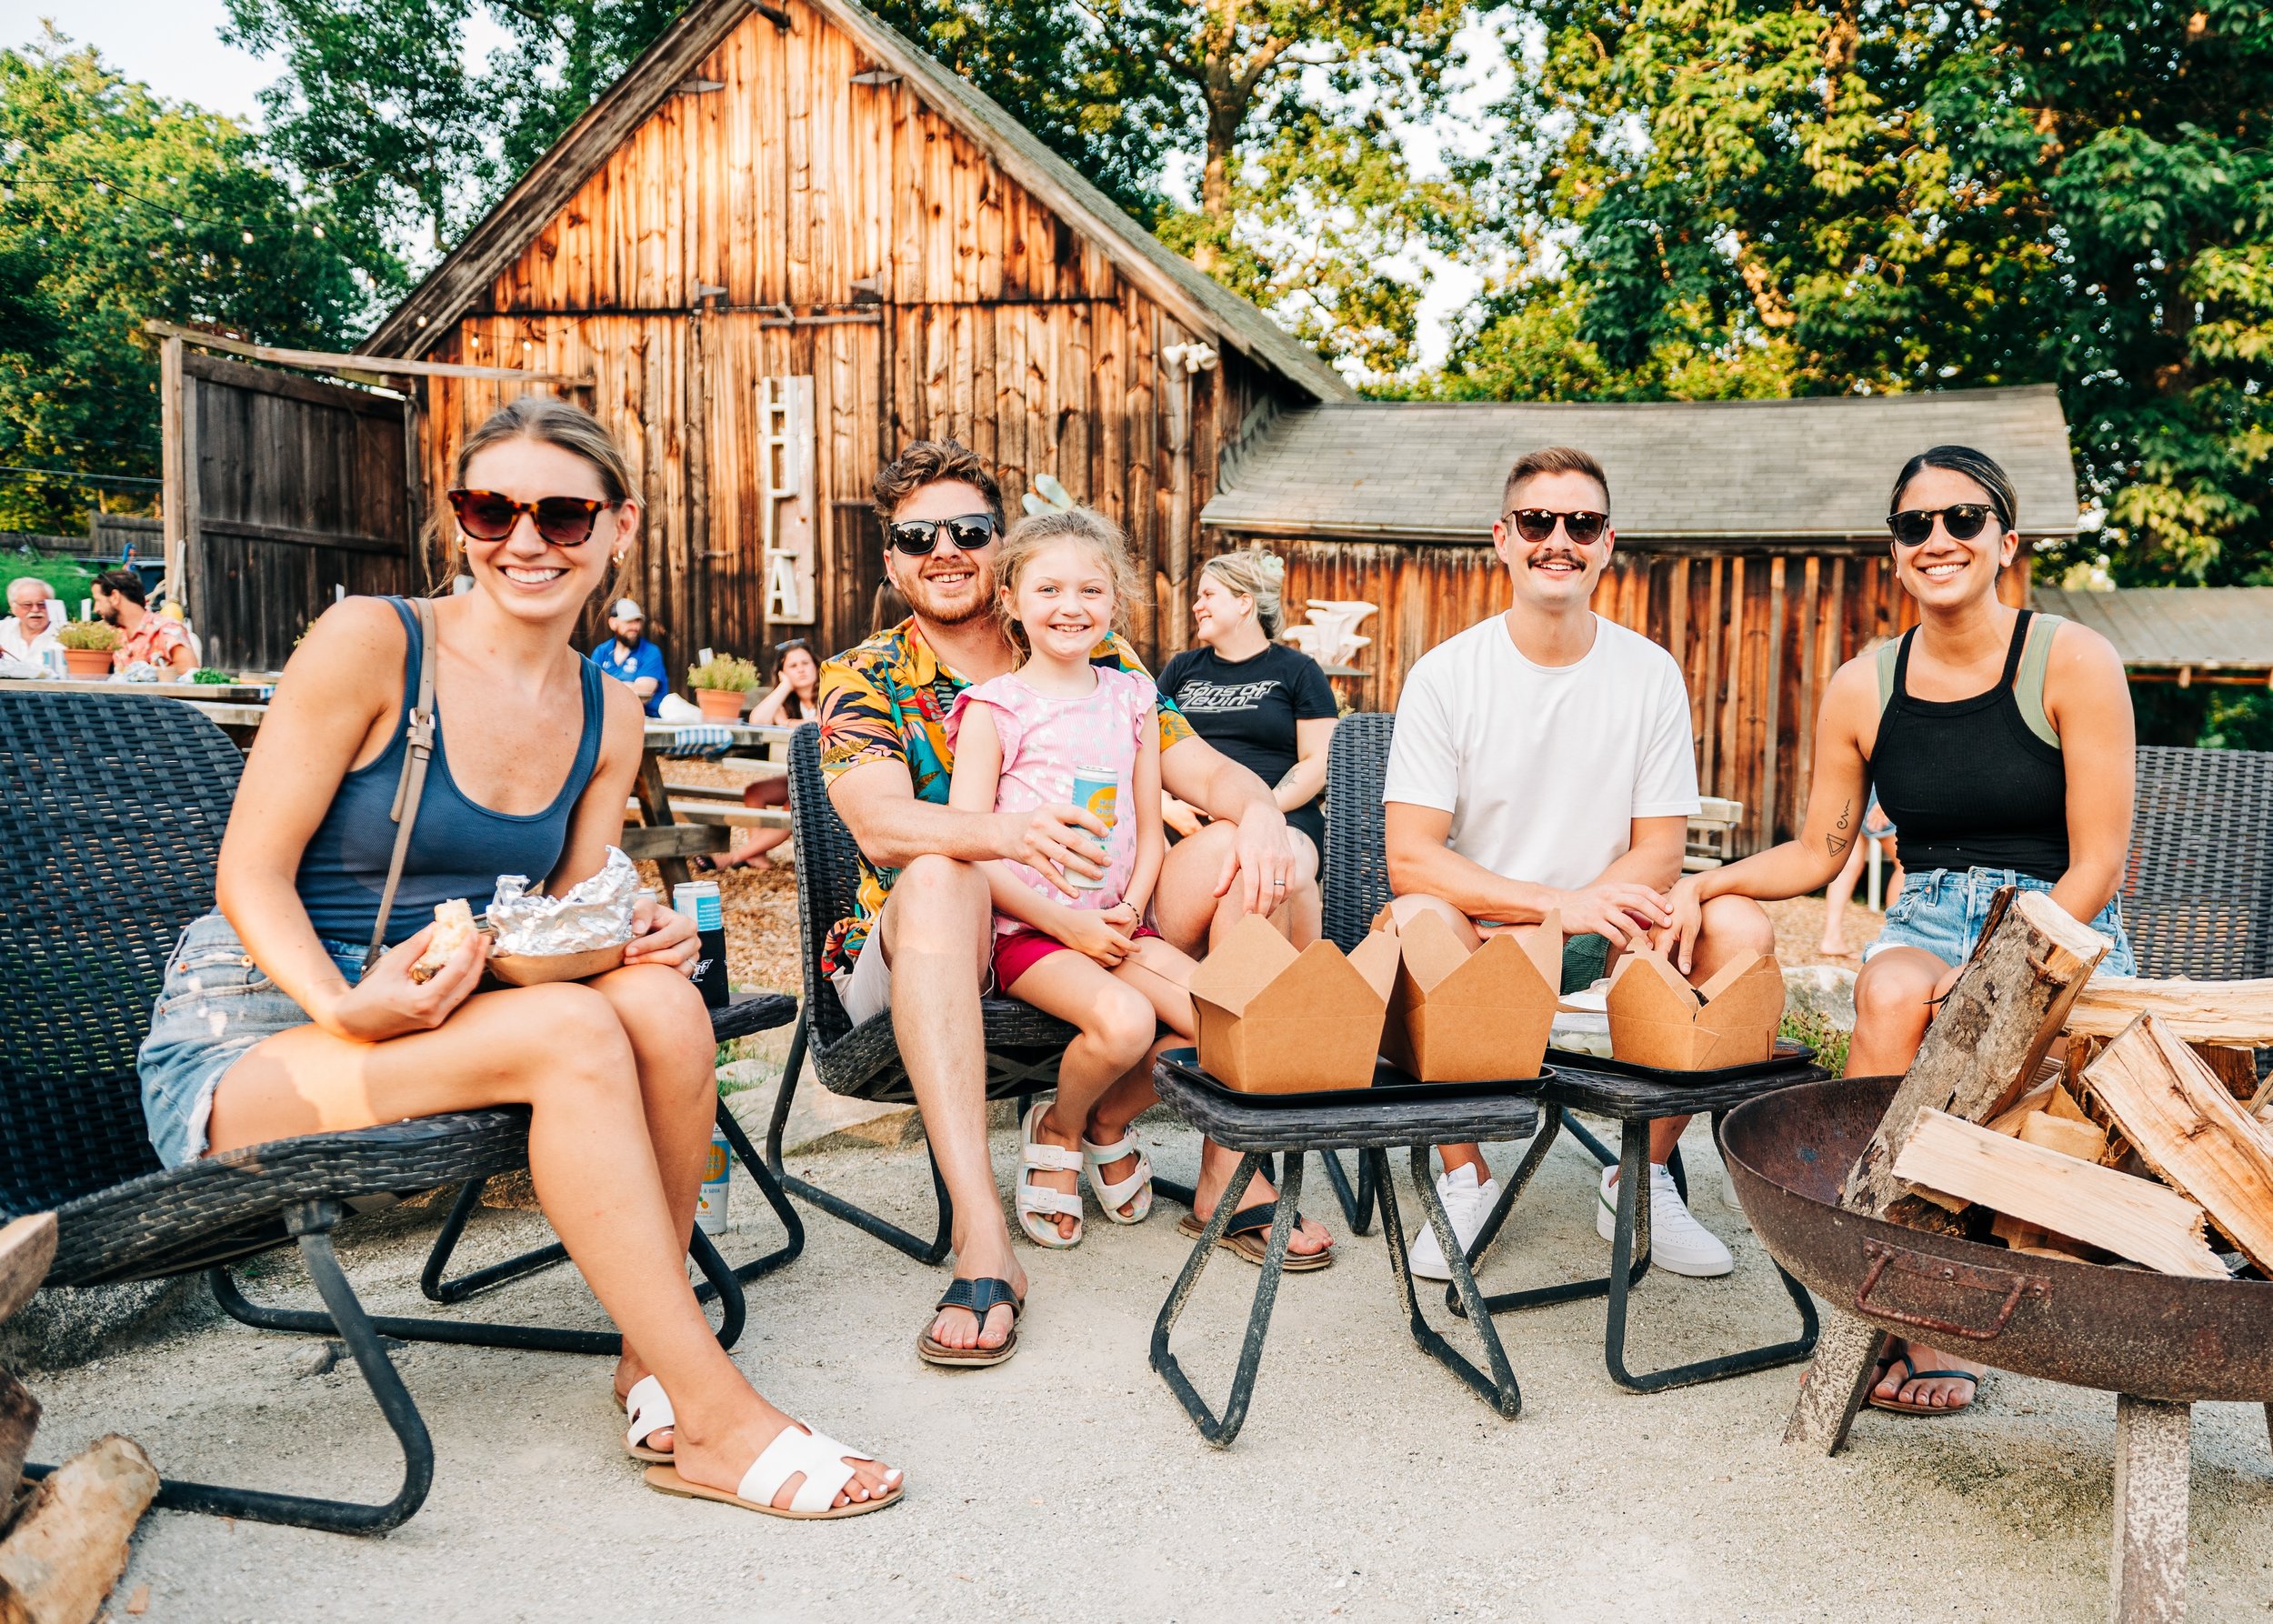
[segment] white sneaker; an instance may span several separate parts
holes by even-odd
[[[1436,1187],[1464,1252],[1482,1228],[1501,1194],[1501,1186],[1496,1178],[1478,1184],[1474,1163],[1440,1176]],[[1448,1282],[1452,1277],[1434,1228],[1425,1216],[1407,1249],[1410,1272],[1415,1278]]]
[[[1666,1167],[1653,1164],[1651,1168],[1650,1257],[1654,1266],[1690,1278],[1717,1278],[1733,1270],[1733,1258],[1727,1247],[1691,1215]],[[1607,1241],[1615,1237],[1617,1168],[1605,1168],[1599,1187],[1597,1217],[1597,1233]]]

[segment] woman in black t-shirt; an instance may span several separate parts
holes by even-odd
[[[1308,655],[1274,640],[1281,628],[1284,562],[1267,551],[1253,549],[1219,555],[1206,561],[1194,602],[1195,636],[1201,646],[1171,658],[1157,681],[1160,690],[1173,699],[1202,738],[1275,787],[1275,798],[1289,824],[1323,850],[1322,799],[1329,742],[1339,708],[1323,669]],[[1199,826],[1196,811],[1165,797],[1169,824],[1187,834]]]

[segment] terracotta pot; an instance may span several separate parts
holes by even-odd
[[[113,653],[108,650],[65,648],[65,653],[68,674],[72,678],[96,679],[110,677],[113,669]]]
[[[695,689],[695,697],[706,720],[727,722],[738,721],[748,698],[748,694],[741,690],[699,689]]]

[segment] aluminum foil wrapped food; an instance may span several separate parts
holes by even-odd
[[[528,892],[526,876],[500,876],[486,917],[495,932],[495,953],[536,957],[576,953],[623,945],[632,937],[633,908],[640,887],[636,869],[620,849],[610,846],[601,870],[558,898]]]

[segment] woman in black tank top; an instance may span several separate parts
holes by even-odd
[[[424,982],[410,975],[435,929],[429,921],[372,960],[345,939],[354,887],[311,886],[303,860],[325,820],[357,824],[324,850],[386,850],[389,795],[342,791],[357,772],[400,756],[408,627],[385,599],[349,598],[323,614],[292,657],[249,759],[218,861],[219,941],[178,989],[172,970],[156,1020],[179,1038],[144,1054],[145,1097],[186,1105],[177,1138],[187,1155],[505,1104],[529,1108],[528,1157],[544,1211],[625,1339],[616,1388],[634,1414],[626,1447],[655,1461],[654,1487],[805,1517],[854,1515],[896,1500],[900,1476],[798,1424],[764,1400],[716,1342],[684,1268],[716,1106],[712,1027],[688,974],[697,948],[688,920],[643,900],[623,967],[586,981],[478,991],[486,943],[470,937]],[[454,873],[453,895],[480,865],[479,835],[450,835],[456,825],[557,822],[558,834],[515,847],[553,893],[596,874],[619,832],[644,747],[644,714],[629,686],[598,681],[598,718],[570,633],[636,539],[639,511],[626,464],[596,421],[565,402],[526,396],[469,435],[456,456],[452,534],[476,589],[433,605],[436,738],[404,877]],[[343,921],[320,933],[306,900],[321,893]],[[366,882],[365,933],[378,911]]]
[[[1847,1075],[1901,1073],[1915,1055],[1938,997],[1980,933],[1989,897],[2004,884],[2045,891],[2067,912],[2112,938],[2106,973],[2135,973],[2115,898],[2130,836],[2134,773],[2133,713],[2121,661],[2106,639],[2085,627],[2018,612],[1998,601],[1998,580],[2019,549],[2012,485],[1992,458],[1966,447],[1938,446],[1912,459],[1896,483],[1889,516],[1895,575],[1918,607],[1919,624],[1882,656],[1847,660],[1828,684],[1816,736],[1812,784],[1799,837],[1734,864],[1682,878],[1670,898],[1677,923],[1664,936],[1685,962],[1704,901],[1727,893],[1771,901],[1810,894],[1833,878],[1856,838],[1872,787],[1902,838],[1907,881],[1856,983],[1857,1017]],[[1934,1414],[1970,1401],[1975,1369],[1914,1342],[1872,1393],[1879,1407]]]

